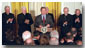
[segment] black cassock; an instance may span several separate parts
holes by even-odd
[[[81,14],[78,16],[75,14],[73,16],[73,27],[76,27],[78,30],[81,26],[82,28],[82,14]],[[76,22],[74,21],[78,18],[79,18],[80,22]]]
[[[17,18],[18,23],[19,27],[18,33],[20,37],[21,36],[22,38],[22,33],[27,30],[31,32],[31,25],[33,24],[33,20],[32,19],[31,14],[27,13],[25,15],[22,13],[18,15]],[[24,23],[27,18],[30,22],[29,23],[29,24]]]
[[[5,45],[8,44],[7,41],[6,36],[6,32],[9,30],[13,31],[15,27],[14,28],[15,21],[14,14],[10,13],[9,14],[3,13],[2,16],[2,39],[3,43],[1,44]],[[7,20],[10,18],[14,18],[13,19],[12,23],[8,22],[7,24]]]
[[[68,14],[66,17],[63,13],[62,15],[60,15],[58,22],[58,26],[60,26],[61,31],[60,36],[64,37],[68,31],[70,31],[73,21],[72,23],[72,15]],[[65,20],[66,21],[68,22],[67,25],[64,25]]]

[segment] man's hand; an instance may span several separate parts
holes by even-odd
[[[79,23],[80,21],[80,19],[78,18],[74,21]]]
[[[13,20],[13,18],[11,18],[10,21],[11,23]]]
[[[47,28],[50,27],[50,24],[47,24],[46,26]]]
[[[67,25],[69,23],[66,21],[65,20],[64,25]]]
[[[40,25],[39,24],[39,28],[42,28],[44,26]]]
[[[10,18],[6,21],[11,22],[13,21],[13,18]]]
[[[26,24],[29,24],[29,20],[27,18],[25,21]]]

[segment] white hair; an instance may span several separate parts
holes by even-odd
[[[31,38],[31,33],[29,31],[25,31],[22,33],[22,37],[24,41],[30,38]]]
[[[5,6],[4,10],[5,9],[8,8],[6,7],[10,8],[10,6]]]

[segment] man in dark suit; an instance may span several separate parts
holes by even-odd
[[[60,15],[58,22],[58,27],[59,25],[61,30],[60,37],[60,38],[65,37],[66,33],[69,31],[70,31],[72,24],[72,17],[68,12],[69,10],[66,6],[64,9],[64,14]]]
[[[75,13],[73,16],[73,27],[76,27],[77,29],[77,30],[82,27],[82,14],[81,14],[79,9],[77,9],[76,8]]]
[[[52,13],[48,13],[49,11],[48,7],[46,7],[46,13],[51,16],[53,22],[54,24],[54,17]]]
[[[32,14],[26,13],[26,8],[24,7],[22,7],[22,13],[20,13],[17,17],[17,19],[19,27],[18,33],[20,37],[22,37],[22,33],[27,30],[31,32],[31,26],[33,23],[33,21],[31,15]]]
[[[53,23],[52,19],[50,15],[46,14],[46,7],[41,7],[41,14],[36,17],[35,22],[35,28],[40,28],[44,27],[51,28],[53,27]],[[50,36],[50,32],[45,33],[49,36]]]
[[[7,45],[10,44],[10,41],[9,43],[6,37],[7,35],[6,34],[9,30],[12,31],[13,31],[15,27],[14,28],[15,21],[14,14],[10,13],[10,7],[9,6],[5,6],[5,11],[2,15],[2,43],[3,45]],[[9,32],[8,34],[10,34]],[[11,37],[12,37],[12,36],[11,35]],[[13,43],[11,43],[11,44],[12,44]]]
[[[53,27],[53,23],[52,19],[50,15],[46,14],[46,8],[45,7],[41,7],[41,14],[36,17],[35,22],[35,27],[42,27],[46,26],[49,27]]]

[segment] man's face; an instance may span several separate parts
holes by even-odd
[[[30,38],[26,40],[26,44],[28,45],[32,43],[32,39]]]
[[[46,14],[46,9],[43,8],[41,11],[41,14],[44,15]]]
[[[24,14],[26,14],[26,9],[24,7],[22,10],[23,15]]]
[[[10,12],[10,8],[8,6],[6,9],[5,7],[5,11],[8,15]]]
[[[73,28],[70,30],[75,31],[76,31],[76,28]]]
[[[48,15],[49,10],[50,9],[46,8],[46,12]]]
[[[76,10],[75,14],[78,15],[80,15],[80,10]]]
[[[68,14],[68,9],[66,7],[64,10],[64,14]]]

